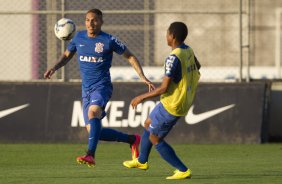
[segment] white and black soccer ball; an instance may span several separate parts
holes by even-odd
[[[63,18],[58,21],[57,22],[54,27],[54,31],[57,38],[61,40],[71,40],[74,35],[76,30],[76,26],[74,22],[71,19]]]

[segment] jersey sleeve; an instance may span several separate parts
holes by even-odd
[[[75,42],[76,38],[76,34],[74,37],[69,43],[67,47],[67,50],[71,52],[76,52],[77,51]]]
[[[169,58],[168,56],[165,62],[165,74],[167,77],[171,77],[174,78],[178,76],[180,73],[181,75],[181,69],[180,64],[181,64],[178,58],[174,55],[170,55]]]
[[[111,47],[113,50],[115,52],[120,55],[124,53],[127,47],[117,38],[113,36],[111,36]]]
[[[201,67],[201,65],[196,56],[194,56],[194,58],[198,71]]]

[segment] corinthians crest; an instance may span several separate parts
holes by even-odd
[[[103,48],[104,44],[100,42],[99,42],[95,44],[95,52],[99,53],[103,52]]]

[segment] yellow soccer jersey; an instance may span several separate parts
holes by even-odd
[[[187,113],[193,102],[200,75],[199,71],[195,62],[195,58],[193,50],[188,45],[182,44],[181,46],[173,50],[168,57],[165,62],[165,75],[173,78],[166,92],[162,94],[160,100],[166,110],[171,114],[175,116],[185,116]]]

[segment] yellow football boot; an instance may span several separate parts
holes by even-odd
[[[188,171],[182,172],[178,170],[174,171],[174,175],[168,177],[165,179],[184,179],[191,178],[192,173],[190,169],[186,170]]]
[[[125,167],[130,168],[136,168],[144,170],[147,170],[149,167],[147,162],[143,164],[138,161],[138,158],[135,159],[127,161],[124,161],[123,164]]]

